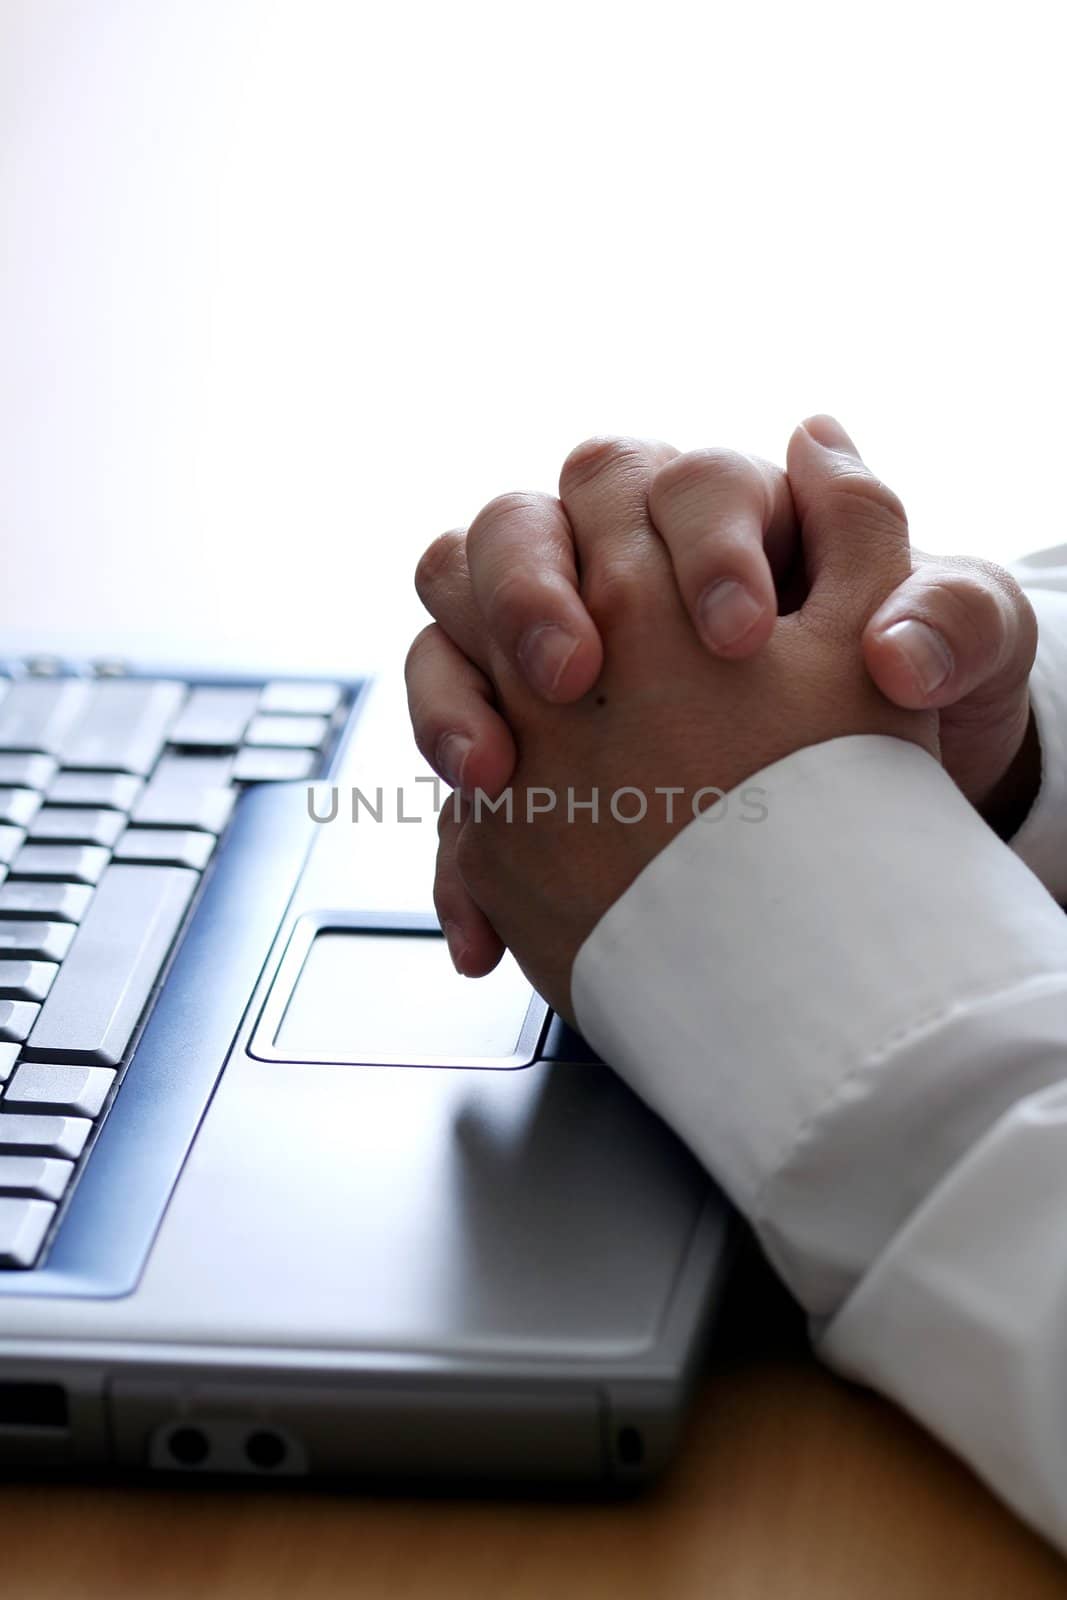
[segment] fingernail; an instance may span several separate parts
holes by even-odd
[[[472,739],[457,733],[446,733],[439,739],[435,753],[435,765],[439,773],[452,788],[459,790],[462,786],[464,765],[472,747]]]
[[[807,419],[802,424],[805,431],[818,443],[829,449],[843,451],[858,457],[859,453],[856,445],[838,421],[832,416],[821,414]]]
[[[465,975],[464,966],[468,951],[467,939],[458,923],[447,919],[442,925],[452,962],[457,972],[461,975]]]
[[[896,623],[885,630],[884,637],[892,641],[901,653],[913,673],[922,692],[927,695],[934,693],[946,681],[953,671],[954,659],[951,650],[941,635],[928,625],[916,619],[909,618]]]
[[[578,647],[579,640],[566,629],[556,624],[543,624],[530,628],[519,643],[517,654],[524,673],[538,692],[547,697],[554,693],[570,660]]]
[[[700,597],[698,611],[701,629],[708,643],[715,648],[729,647],[742,638],[763,614],[763,606],[743,584],[734,579],[723,579],[709,586]]]

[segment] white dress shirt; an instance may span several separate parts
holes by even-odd
[[[831,1365],[893,1397],[966,1460],[1017,1511],[1067,1550],[1067,920],[1059,906],[1067,899],[1067,547],[1027,561],[1019,570],[1041,624],[1032,694],[1042,753],[1041,793],[1011,848],[996,838],[933,758],[906,742],[877,736],[844,738],[798,752],[745,782],[764,789],[765,818],[732,795],[715,820],[695,820],[654,860],[600,922],[577,955],[572,986],[577,1019],[589,1040],[689,1144],[752,1224],[769,1258],[809,1313],[817,1349]]]

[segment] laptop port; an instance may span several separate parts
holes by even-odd
[[[250,1464],[262,1471],[272,1471],[284,1464],[288,1451],[287,1444],[281,1436],[271,1430],[258,1430],[249,1435],[245,1443],[245,1454]]]
[[[633,1426],[624,1426],[617,1432],[616,1451],[619,1462],[628,1467],[637,1467],[643,1464],[645,1453],[644,1442],[641,1432]]]
[[[0,1428],[7,1427],[49,1429],[66,1429],[69,1424],[69,1411],[66,1391],[61,1385],[49,1383],[19,1382],[0,1382]]]
[[[167,1445],[170,1456],[178,1465],[188,1468],[200,1466],[205,1462],[210,1452],[210,1442],[204,1431],[196,1427],[185,1426],[177,1428],[170,1436]]]

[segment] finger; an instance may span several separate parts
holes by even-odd
[[[454,644],[472,661],[487,670],[489,641],[484,621],[474,598],[468,567],[465,530],[455,529],[438,536],[421,556],[415,571],[415,588],[420,600]]]
[[[417,746],[424,757],[449,786],[472,792],[478,787],[494,798],[508,782],[515,767],[516,751],[510,728],[493,706],[491,684],[437,624],[431,624],[415,638],[404,665],[408,705]]]
[[[597,626],[623,611],[629,616],[640,614],[656,626],[667,616],[683,615],[667,551],[652,525],[648,508],[648,491],[655,473],[678,452],[662,443],[622,438],[594,438],[578,446],[566,459],[560,475],[560,498],[575,535],[583,599]]]
[[[719,449],[703,449],[676,456],[657,472],[648,492],[652,521],[671,554],[678,585],[694,622],[707,647],[719,655],[738,659],[754,654],[768,640],[777,614],[776,571],[784,576],[798,543],[796,518],[788,479],[780,469],[737,453]]]
[[[434,890],[434,906],[448,945],[449,953],[457,972],[466,977],[484,976],[494,969],[502,957],[505,947],[488,920],[469,894],[460,877],[456,863],[456,847],[462,824],[456,815],[453,797],[448,797],[439,818],[439,839]]]
[[[796,429],[787,448],[787,469],[800,526],[810,591],[803,613],[840,618],[851,626],[857,615],[874,608],[892,586],[911,571],[907,518],[899,498],[867,468],[850,438],[835,418],[815,415]]]
[[[599,635],[579,596],[573,531],[560,501],[542,494],[507,494],[492,501],[477,515],[468,532],[466,554],[474,599],[494,641],[542,698],[561,703],[573,701],[588,692],[598,678],[604,656]]]
[[[1029,677],[1036,650],[1037,626],[1031,605],[1012,575],[993,564],[962,559],[923,563],[877,610],[864,629],[863,652],[872,677],[885,696],[904,708],[948,707],[975,696],[992,699],[1013,694]]]

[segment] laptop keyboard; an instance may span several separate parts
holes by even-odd
[[[93,675],[63,671],[56,663],[36,661],[0,678],[0,1269],[28,1269],[37,1265],[82,1162],[114,1099],[162,971],[243,786],[263,782],[311,780],[322,774],[352,703],[353,687],[323,682],[207,684],[133,677],[106,663]]]

